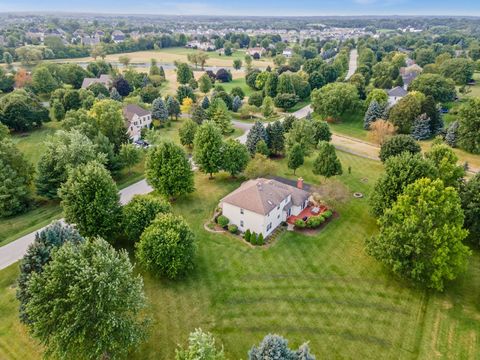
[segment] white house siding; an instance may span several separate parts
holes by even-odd
[[[128,133],[130,137],[133,141],[136,141],[140,139],[141,133],[141,129],[144,128],[149,128],[152,121],[151,116],[152,115],[148,115],[141,117],[137,116],[139,115],[134,115],[130,123],[130,125],[128,129]]]
[[[227,203],[222,203],[222,214],[227,217],[230,221],[230,223],[236,225],[240,231],[244,232],[249,228],[251,232],[260,233],[264,233],[265,218],[262,214],[258,214],[254,212],[247,210],[243,209],[243,214],[241,214],[241,208]],[[243,226],[241,225],[243,220]]]
[[[287,204],[292,200],[290,195],[285,199],[278,206],[273,209],[266,215],[259,214],[245,209],[243,209],[243,215],[241,208],[227,203],[222,203],[222,214],[230,220],[230,223],[236,225],[241,232],[245,232],[247,229],[258,234],[262,233],[265,238],[272,233],[282,222],[286,221],[288,214],[283,210],[286,204]],[[302,210],[301,207],[292,206],[291,215],[296,215]]]

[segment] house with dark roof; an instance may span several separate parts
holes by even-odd
[[[388,102],[389,106],[393,106],[394,105],[402,98],[407,95],[407,91],[402,87],[401,86],[397,86],[397,87],[391,89],[387,91],[388,97]]]
[[[124,42],[126,37],[124,33],[123,32],[119,30],[114,30],[111,35],[112,39],[113,42],[117,44],[120,43]]]
[[[296,186],[289,185],[273,179],[258,178],[258,179],[246,181],[238,188],[231,193],[220,200],[220,205],[222,209],[222,214],[228,218],[231,224],[236,225],[241,232],[245,232],[247,229],[258,234],[262,233],[265,238],[272,233],[282,222],[286,222],[289,217],[298,215],[308,206],[309,193],[303,189],[303,179],[299,179]]]
[[[138,141],[141,137],[141,128],[150,128],[152,121],[152,115],[150,111],[144,109],[137,105],[133,104],[128,104],[123,108],[123,112],[125,119],[125,127],[127,128],[127,132],[132,141]]]

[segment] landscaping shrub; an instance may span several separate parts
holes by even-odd
[[[244,239],[248,242],[252,241],[251,240],[251,233],[249,229],[247,229],[244,235]]]
[[[260,233],[257,239],[257,245],[264,245],[264,238],[262,233]]]
[[[220,215],[217,219],[217,224],[223,228],[224,228],[229,224],[229,220],[226,216],[222,215]]]
[[[294,223],[295,227],[300,228],[302,229],[306,227],[306,223],[301,219],[297,219]]]
[[[257,245],[257,234],[254,232],[252,232],[250,236],[250,243],[253,245]]]
[[[228,225],[228,231],[233,234],[236,234],[238,230],[238,227],[236,225],[232,224],[230,225]]]
[[[333,214],[332,210],[328,209],[330,210],[326,210],[323,214],[322,212],[322,216],[326,219],[330,218]]]
[[[324,221],[325,223],[325,218],[321,215],[317,215],[319,216],[313,216],[308,219],[306,223],[306,227],[309,228],[318,228]]]

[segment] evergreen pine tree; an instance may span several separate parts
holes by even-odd
[[[205,111],[203,107],[201,106],[195,105],[192,112],[192,120],[198,124],[200,125],[204,122],[203,121],[207,119],[207,116]]]
[[[209,110],[211,110],[209,113],[210,118],[221,130],[223,134],[227,134],[232,131],[231,122],[231,117],[226,104],[220,99],[216,99],[212,104]]]
[[[209,108],[210,104],[209,98],[206,96],[205,96],[202,101],[201,105],[204,110],[205,108],[205,110]]]
[[[175,117],[175,119],[177,119],[181,112],[179,102],[175,99],[173,97],[169,96],[167,100],[166,107],[167,105],[168,114],[171,118]]]
[[[459,126],[459,122],[457,121],[455,121],[451,123],[447,130],[445,140],[448,145],[454,148],[457,144],[457,133]]]
[[[122,101],[122,97],[118,92],[118,91],[114,86],[110,92],[110,97],[112,100],[121,101]]]
[[[318,146],[318,153],[317,157],[314,161],[313,168],[313,173],[317,175],[321,175],[327,178],[333,176],[342,174],[342,167],[340,162],[336,155],[335,148],[332,144],[324,141],[321,141]]]
[[[264,140],[265,142],[269,141],[267,139],[266,129],[260,121],[256,121],[255,123],[250,130],[247,136],[246,145],[250,153],[253,155],[255,154],[257,144],[260,140]]]
[[[158,98],[153,101],[152,106],[152,116],[153,118],[161,121],[162,122],[166,121],[168,118],[169,113],[165,104],[162,98]]]
[[[295,173],[297,168],[304,164],[304,152],[301,145],[299,143],[295,143],[291,148],[289,148],[287,155],[287,166],[294,171],[294,175]]]
[[[364,119],[364,129],[368,130],[370,128],[370,124],[375,121],[384,117],[384,114],[385,108],[381,105],[375,100],[372,100],[365,114]]]
[[[430,124],[431,120],[428,116],[428,115],[424,113],[415,119],[413,126],[412,133],[412,137],[417,140],[424,140],[430,138],[432,134],[431,135],[431,131]]]
[[[235,96],[233,100],[232,107],[233,112],[237,112],[241,107],[242,105],[242,101],[238,95],[236,96]]]
[[[284,130],[283,124],[279,120],[268,124],[266,129],[267,139],[268,140],[267,144],[269,149],[272,154],[278,154],[283,152],[285,147]]]

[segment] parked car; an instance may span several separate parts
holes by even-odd
[[[140,139],[136,141],[135,140],[134,145],[140,148],[147,148],[151,145],[149,143],[144,140]]]
[[[443,114],[447,114],[449,111],[449,109],[444,107],[443,106],[440,110],[441,113]]]

